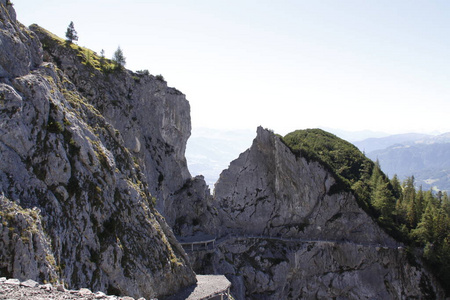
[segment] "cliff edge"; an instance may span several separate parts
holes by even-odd
[[[189,117],[174,109],[180,102],[188,113],[188,104],[179,100],[179,94],[149,76],[140,85],[133,80],[127,71],[108,74],[103,77],[92,75],[89,83],[77,86],[76,75],[87,71],[74,62],[69,70],[51,61],[44,50],[48,45],[42,44],[35,33],[17,22],[15,12],[9,1],[0,0],[0,194],[0,273],[8,278],[31,279],[41,282],[59,282],[70,288],[86,287],[94,291],[149,298],[172,294],[185,287],[195,283],[195,275],[187,262],[185,254],[164,219],[155,208],[155,190],[158,197],[164,194],[164,187],[157,189],[159,174],[149,174],[147,165],[140,166],[130,151],[140,152],[137,144],[147,145],[153,139],[153,148],[160,143],[162,151],[182,156],[183,148],[174,145],[181,133],[183,143],[190,128]],[[142,94],[147,94],[149,85],[160,91],[157,100],[137,98],[136,102],[145,102],[158,113],[166,112],[156,119],[136,115],[142,122],[148,122],[160,131],[155,135],[143,137],[146,132],[122,132],[118,123],[111,122],[118,113],[115,109],[101,111],[93,100],[95,86],[109,86],[108,80],[118,85],[119,94],[113,94],[118,103],[128,95],[127,82],[131,81],[137,86],[134,90]],[[79,54],[86,50],[62,41],[61,47]],[[83,61],[79,55],[62,57]],[[110,98],[100,98],[109,104],[116,103]],[[173,163],[185,164],[181,158]],[[181,178],[189,177],[185,170]],[[153,157],[147,161],[159,162]],[[98,92],[107,92],[99,87]]]

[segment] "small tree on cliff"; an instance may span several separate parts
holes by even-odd
[[[74,23],[71,21],[67,29],[66,34],[66,40],[70,43],[72,43],[72,41],[78,41],[78,37],[77,32],[74,27]]]
[[[125,66],[126,62],[126,60],[123,53],[122,48],[121,50],[120,45],[114,53],[112,60],[115,62],[116,66],[117,69],[121,69]]]

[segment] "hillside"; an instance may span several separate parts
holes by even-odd
[[[424,259],[432,266],[443,284],[450,276],[449,268],[450,264],[449,240],[448,229],[450,225],[450,200],[447,193],[433,193],[429,191],[425,192],[421,189],[417,192],[414,177],[410,177],[401,185],[396,176],[391,180],[382,172],[381,167],[378,163],[374,163],[363,155],[355,146],[331,134],[318,129],[310,129],[308,130],[299,130],[289,134],[283,139],[296,155],[305,156],[322,162],[343,182],[339,185],[342,190],[351,190],[356,197],[360,206],[390,235],[412,247],[422,248]],[[415,142],[415,144],[430,146],[443,146],[448,139],[448,133],[434,137],[428,137]],[[446,147],[439,148],[433,147],[429,156],[439,157],[443,153],[447,153]],[[442,164],[440,168],[446,168],[447,162]],[[409,161],[414,159],[410,156]]]

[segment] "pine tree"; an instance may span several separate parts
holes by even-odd
[[[422,216],[421,220],[416,229],[412,230],[412,234],[415,239],[420,242],[424,245],[428,244],[432,244],[434,241],[434,216],[436,213],[436,209],[431,201],[427,206],[423,215]]]
[[[434,236],[435,242],[441,245],[448,234],[450,230],[450,219],[449,217],[442,208],[437,208],[434,217]]]
[[[422,186],[421,186],[419,190],[416,194],[415,201],[415,208],[414,212],[415,222],[414,227],[416,227],[418,222],[420,221],[424,212],[425,208],[424,191],[423,193]]]
[[[414,176],[410,176],[412,177],[409,177],[405,180],[403,188],[403,199],[404,205],[406,205],[413,201],[414,201],[416,193],[415,186],[415,180]]]
[[[105,52],[103,48],[100,53],[100,66],[103,70],[105,63]]]
[[[352,187],[356,194],[359,199],[365,201],[363,202],[369,203],[371,196],[371,184],[370,180],[371,178],[372,166],[369,162],[365,161],[362,163],[359,171],[361,175],[360,174],[360,179],[353,184]]]
[[[416,193],[415,188],[414,180],[414,176],[410,176],[412,177],[409,177],[403,182],[402,187],[402,192],[400,197],[397,202],[396,207],[397,214],[400,223],[408,223],[409,225],[408,218],[408,208],[410,208],[412,202],[414,201]]]
[[[433,192],[434,191],[430,190],[424,193],[424,207],[425,207],[432,202],[433,206],[438,206],[438,203],[436,198],[433,194]]]
[[[125,66],[126,62],[126,60],[123,54],[123,52],[121,48],[120,49],[120,45],[114,53],[114,55],[112,59],[115,62],[116,66],[117,69],[121,69]]]
[[[380,220],[386,223],[391,223],[393,214],[395,207],[395,200],[389,187],[389,182],[385,182],[384,177],[380,176],[376,185],[376,187],[373,193],[372,202],[373,206],[381,213]]]
[[[443,193],[442,202],[442,208],[446,213],[450,218],[450,200],[448,196],[447,192],[445,192]]]
[[[371,204],[375,206],[374,202],[376,202],[376,199],[374,198],[378,197],[375,195],[377,190],[378,184],[382,183],[382,172],[380,166],[379,161],[377,160],[374,165],[370,179],[371,195]]]
[[[376,185],[378,182],[380,177],[382,177],[382,173],[380,164],[378,158],[375,163],[371,177],[371,183],[374,189],[375,187],[376,189]]]
[[[399,199],[400,198],[402,193],[402,189],[400,181],[398,178],[397,174],[394,174],[393,178],[391,180],[391,185],[393,189],[393,196],[397,199]]]
[[[78,41],[78,37],[77,32],[74,27],[74,23],[71,21],[67,29],[66,34],[66,40],[70,43],[72,43],[72,41]]]

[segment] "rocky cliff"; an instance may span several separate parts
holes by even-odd
[[[113,294],[124,294],[136,297],[154,297],[171,294],[195,282],[195,275],[186,261],[186,256],[164,219],[155,208],[155,196],[162,200],[157,203],[163,213],[167,212],[166,196],[181,187],[190,176],[186,169],[183,151],[190,129],[189,106],[183,95],[152,76],[134,79],[130,72],[124,70],[101,75],[82,55],[85,50],[58,40],[45,39],[39,27],[33,26],[35,33],[17,22],[15,12],[9,1],[0,0],[0,206],[0,272],[3,276],[41,281],[62,282],[69,288],[85,287]],[[177,173],[173,180],[163,181],[173,173]],[[52,56],[52,50],[61,52]]]
[[[351,239],[356,242],[366,242],[396,244],[394,240],[384,233],[359,206],[351,193],[336,191],[335,187],[337,183],[335,177],[318,162],[295,156],[289,148],[277,137],[271,132],[259,127],[252,147],[231,163],[229,168],[222,172],[215,188],[214,203],[219,212],[221,223],[220,229],[230,233],[291,237],[313,237],[326,240],[331,239]],[[247,226],[250,219],[253,226]]]
[[[133,73],[124,69],[116,71],[114,65],[107,69],[96,64],[100,58],[93,52],[75,45],[67,46],[67,43],[37,25],[33,25],[29,28],[35,32],[43,44],[46,61],[50,61],[61,70],[76,87],[76,91],[98,110],[108,123],[121,133],[125,145],[132,153],[149,183],[149,188],[157,199],[157,208],[167,219],[170,224],[175,219],[171,199],[171,195],[185,184],[191,177],[187,168],[185,156],[186,143],[191,131],[190,116],[190,106],[184,95],[174,88],[169,88],[165,82],[150,75]]]
[[[252,146],[222,172],[212,197],[202,176],[191,178],[184,155],[187,140],[191,131],[189,105],[183,94],[147,72],[134,73],[117,66],[90,50],[65,41],[36,25],[26,28],[19,23],[9,1],[0,1],[0,276],[48,282],[61,282],[71,289],[88,288],[93,291],[149,298],[170,295],[195,282],[195,276],[185,253],[172,232],[188,241],[217,237],[213,249],[190,252],[189,259],[197,273],[225,274],[233,283],[233,290],[238,299],[312,299],[321,298],[366,299],[443,298],[443,293],[433,276],[413,254],[384,232],[359,206],[353,194],[340,188],[338,178],[321,163],[295,154],[272,132],[259,128]]]
[[[135,163],[139,165],[148,185],[149,190],[156,199],[156,207],[176,233],[180,235],[192,235],[199,231],[207,231],[209,227],[197,221],[198,217],[186,218],[186,215],[197,215],[200,209],[203,215],[208,215],[208,220],[212,220],[207,208],[210,197],[202,177],[192,178],[188,170],[185,156],[186,142],[190,135],[191,128],[189,103],[181,92],[173,88],[168,87],[166,82],[144,72],[136,73],[123,69],[118,71],[105,59],[98,56],[90,50],[73,45],[68,46],[65,42],[36,24],[29,27],[42,41],[45,59],[58,67],[76,87],[76,91],[82,96],[120,133],[126,147],[130,150]],[[192,194],[202,194],[200,198],[190,199]]]
[[[215,250],[192,252],[191,257],[196,271],[226,274],[233,283],[233,294],[240,299],[323,299],[327,298],[358,299],[380,299],[441,298],[444,294],[432,274],[427,271],[421,262],[381,229],[358,205],[352,193],[338,188],[336,177],[319,163],[294,154],[274,133],[258,127],[257,136],[249,150],[241,154],[221,175],[216,185],[213,204],[218,213],[219,220],[218,233],[219,239]]]

